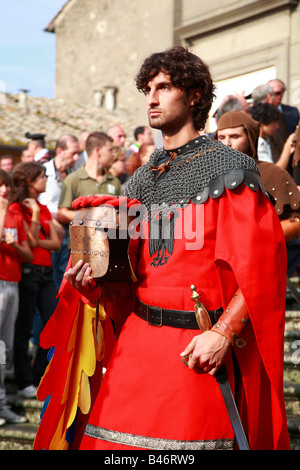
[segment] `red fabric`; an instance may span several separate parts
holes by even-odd
[[[239,285],[246,300],[250,317],[240,336],[247,342],[243,349],[234,347],[242,375],[242,392],[240,411],[251,449],[289,449],[289,444],[283,395],[283,337],[285,318],[286,263],[285,240],[276,212],[260,190],[256,193],[242,185],[233,191],[225,191],[221,198],[209,199],[204,205],[192,205],[178,211],[174,251],[165,265],[158,267],[151,266],[147,237],[134,245],[140,252],[134,255],[137,260],[137,276],[136,293],[141,300],[151,305],[192,311],[194,305],[190,298],[190,285],[195,284],[207,309],[225,308]],[[199,440],[232,438],[233,434],[221,394],[215,379],[208,375],[189,370],[181,361],[180,354],[197,332],[167,327],[153,327],[131,313],[125,323],[113,352],[102,384],[89,418],[91,424],[115,431],[166,439]],[[47,327],[48,344],[54,344],[58,329],[64,333],[59,341],[66,341],[70,327],[70,305],[76,296],[68,286],[66,293],[71,292],[62,302],[64,317],[57,316],[58,325]],[[80,449],[133,449],[133,447],[115,444],[84,436]],[[234,384],[231,357],[227,358],[226,364],[232,388]],[[53,373],[52,379],[58,384],[57,397],[62,391],[58,374]],[[55,422],[52,427],[43,430],[46,434],[55,429]],[[197,228],[198,239],[192,240],[192,234]],[[143,225],[146,237],[148,226]],[[56,367],[61,369],[61,361]]]
[[[126,197],[117,197],[106,195],[93,195],[87,196],[80,197],[74,200],[72,206],[75,211],[81,208],[90,206],[92,207],[96,207],[100,205],[104,205],[106,204],[111,205],[115,207],[122,205],[130,207],[136,204],[140,204],[140,202],[136,199],[131,200]]]
[[[192,373],[182,362],[180,354],[195,335],[195,331],[166,327],[161,328],[151,327],[132,313],[124,326],[105,376],[98,396],[89,420],[90,424],[137,435],[182,440],[233,439],[233,434],[219,387],[214,378],[207,374]],[[90,439],[85,436],[82,442],[81,449],[110,449],[123,448],[110,443],[103,443],[95,439]],[[230,374],[232,369],[230,360],[226,366]],[[219,423],[216,428],[216,417]]]
[[[41,226],[39,234],[39,238],[43,239],[47,239],[50,234],[50,227],[49,222],[52,218],[51,214],[46,206],[41,204],[37,201],[40,208],[40,218],[39,216]],[[51,252],[48,250],[38,246],[31,249],[33,255],[33,259],[32,264],[46,266],[52,266]],[[31,226],[31,219],[32,215],[30,211],[25,208],[23,208],[21,204],[17,203],[13,203],[10,207],[12,211],[19,213],[25,220],[29,227]]]
[[[203,205],[192,205],[179,212],[180,216],[176,220],[177,230],[183,220],[192,216],[198,225],[198,232],[203,229],[204,239],[203,247],[194,244],[194,249],[186,250],[187,238],[175,240],[174,252],[165,265],[157,268],[152,266],[148,251],[148,239],[141,240],[137,274],[139,280],[136,289],[137,296],[147,304],[176,309],[193,310],[190,286],[195,284],[207,309],[225,308],[239,285],[246,300],[251,321],[244,327],[241,336],[247,343],[243,349],[235,348],[243,379],[243,399],[241,405],[241,412],[251,449],[289,449],[289,444],[283,395],[283,336],[285,316],[286,259],[284,236],[276,213],[261,191],[254,192],[242,185],[234,191],[226,191],[221,198],[211,199]],[[232,437],[232,432],[217,384],[212,377],[189,370],[180,361],[180,353],[196,333],[194,331],[152,327],[132,314],[124,325],[89,421],[91,424],[116,431],[172,439],[211,439]],[[116,449],[125,447],[85,436],[81,448]],[[227,366],[232,382],[230,360]],[[190,227],[191,233],[195,227]]]
[[[9,245],[4,242],[4,234],[8,232],[12,233],[16,242],[20,244],[27,239],[23,219],[21,215],[11,210],[11,208],[9,207],[6,215],[2,241],[0,245],[0,254],[1,258],[0,271],[0,279],[12,282],[19,282],[21,278],[21,259],[14,247]]]
[[[80,297],[77,291],[68,282],[63,282],[59,304],[54,314],[52,315],[40,336],[40,343],[43,348],[47,349],[55,345],[55,352],[47,369],[38,389],[37,398],[41,401],[46,400],[51,393],[50,402],[45,411],[35,439],[34,449],[48,449],[54,434],[57,429],[63,407],[61,400],[63,393],[70,362],[71,352],[67,350],[67,346],[78,308],[78,304]],[[58,336],[57,331],[62,331],[65,333]],[[50,385],[55,383],[55,388]]]
[[[224,210],[220,210],[218,221],[220,239],[217,239],[216,262],[221,283],[226,276],[227,264],[224,268],[224,261],[230,266],[243,293],[250,314],[251,324],[242,335],[246,339],[247,347],[236,351],[242,374],[248,410],[247,420],[251,430],[250,443],[254,449],[288,449],[288,438],[283,391],[283,350],[285,319],[286,263],[286,247],[283,233],[275,210],[269,210],[262,203],[264,196],[258,192],[255,198],[248,197],[245,206],[237,203],[228,205],[225,198],[220,198],[220,209],[226,208],[226,215]],[[249,411],[259,409],[258,418],[256,414]],[[242,244],[241,253],[235,249]],[[223,236],[230,231],[232,236]],[[231,199],[237,199],[234,192]],[[241,231],[241,222],[245,229]]]
[[[71,367],[76,368],[76,363],[72,364],[74,352],[68,343],[72,334],[76,330],[78,313],[79,309],[82,304],[88,303],[87,299],[83,296],[64,279],[63,280],[58,293],[59,301],[57,308],[40,335],[40,345],[45,349],[54,348],[54,353],[38,388],[37,397],[41,402],[51,398],[45,410],[39,427],[36,436],[34,446],[34,450],[48,449],[52,442],[52,439],[58,427],[64,408],[68,405],[62,402],[62,398],[65,386]],[[102,323],[104,330],[105,346],[104,348],[105,352],[104,357],[101,363],[97,363],[95,374],[90,378],[91,386],[91,399],[93,403],[101,383],[102,367],[106,367],[109,361],[116,340],[112,324],[109,319]],[[89,415],[83,415],[79,410],[76,422],[76,435],[72,445],[73,450],[78,447]],[[71,267],[71,258],[70,256],[66,271]],[[116,324],[118,330],[119,328],[117,319]],[[63,332],[63,334],[58,334],[58,332]]]

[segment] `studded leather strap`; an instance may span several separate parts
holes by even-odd
[[[300,222],[298,218],[296,218],[292,221],[288,219],[284,220],[281,221],[281,225],[285,236],[286,241],[289,242],[294,240],[300,238]]]

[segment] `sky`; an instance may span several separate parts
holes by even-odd
[[[51,98],[55,98],[55,45],[56,37],[54,33],[50,33],[43,31],[66,2],[66,0],[0,0],[0,92],[18,93],[20,89],[28,89],[31,96]]]

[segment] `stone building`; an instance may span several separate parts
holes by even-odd
[[[151,0],[68,0],[45,30],[55,33],[57,46],[56,97],[111,109],[115,106],[130,114],[136,124],[146,124],[145,104],[142,96],[135,90],[134,77],[143,59],[152,52],[178,44],[185,45],[208,63],[217,86],[217,98],[214,104],[215,109],[223,96],[230,93],[251,93],[254,87],[272,78],[279,77],[286,83],[287,89],[284,101],[299,107],[300,99],[300,0]]]
[[[282,78],[287,87],[283,102],[300,107],[300,0],[71,0],[62,2],[62,8],[45,28],[45,34],[54,33],[56,37],[56,98],[51,100],[15,95],[0,96],[0,154],[13,153],[18,156],[27,142],[23,135],[28,131],[46,133],[47,146],[53,148],[56,140],[64,131],[78,135],[85,130],[105,130],[112,122],[118,122],[126,129],[128,144],[133,140],[133,131],[136,126],[148,124],[144,97],[136,90],[134,78],[144,58],[153,52],[180,44],[186,46],[209,64],[217,89],[217,97],[213,105],[212,114],[225,95],[238,93],[247,95],[258,85],[276,77]],[[210,117],[207,127],[208,132],[214,130],[215,120]]]

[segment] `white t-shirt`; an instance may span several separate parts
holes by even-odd
[[[257,150],[258,158],[260,161],[264,161],[274,163],[273,157],[270,144],[269,141],[261,137],[259,137],[258,141],[258,145]]]
[[[41,193],[38,199],[40,203],[46,205],[51,213],[52,214],[56,214],[58,210],[58,206],[60,198],[63,183],[60,178],[59,173],[56,169],[54,159],[51,159],[50,161],[43,164],[46,170],[47,179],[46,190],[44,193]]]

